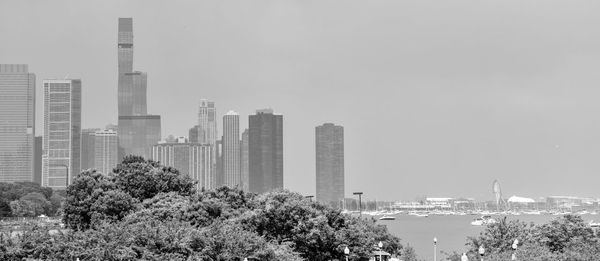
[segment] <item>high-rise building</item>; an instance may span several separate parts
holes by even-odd
[[[241,176],[242,188],[244,191],[248,191],[249,187],[249,130],[247,129],[246,128],[242,134],[242,138],[240,142],[240,170]]]
[[[98,171],[102,173],[110,173],[115,168],[118,163],[118,139],[117,132],[110,130],[105,130],[101,131],[97,131],[94,135],[95,139],[94,149],[94,168]]]
[[[176,143],[166,143],[162,142],[152,146],[151,159],[157,161],[166,166],[170,166],[176,168],[182,174],[187,175],[198,182],[197,185],[198,188],[212,189],[211,181],[213,168],[212,167],[213,158],[212,149],[210,145],[195,143],[186,143],[184,139],[178,139]]]
[[[82,129],[81,134],[81,171],[89,169],[95,168],[95,162],[94,164],[95,154],[95,133],[101,130],[98,128],[90,128],[86,129]]]
[[[198,125],[195,125],[195,126],[189,129],[188,138],[189,136],[189,142],[192,143],[199,143],[198,138]]]
[[[23,64],[0,64],[0,182],[34,181],[34,161],[35,109],[35,75],[28,72],[28,66]]]
[[[81,129],[81,80],[75,79],[66,79],[62,80],[43,80],[44,92],[44,130],[42,164],[42,186],[59,189],[63,189],[71,183],[72,179],[80,170],[80,149],[81,143],[80,139]]]
[[[262,193],[283,187],[283,116],[279,114],[274,114],[272,109],[266,109],[262,110],[257,110],[256,115],[249,115],[249,192]]]
[[[344,140],[343,127],[335,125],[331,123],[326,123],[315,128],[316,132],[316,196],[317,200],[335,205],[344,199]]]
[[[41,185],[42,183],[42,158],[43,144],[43,140],[42,136],[35,136],[35,140],[34,159],[34,182]]]
[[[223,116],[223,135],[222,144],[223,158],[222,156],[223,164],[223,171],[224,185],[231,187],[241,187],[242,183],[240,174],[240,147],[239,124],[239,116],[235,111],[230,111]]]
[[[214,102],[205,99],[201,99],[198,116],[198,142],[202,144],[207,144],[212,145],[216,144],[217,136],[216,107]]]
[[[215,173],[215,174],[212,181],[215,187],[225,186],[224,170],[223,163],[223,145],[222,138],[218,140],[216,140],[215,146],[210,146],[214,149],[216,161],[214,165]]]
[[[119,116],[119,128],[118,132],[119,142],[119,155],[118,160],[120,161],[125,155],[135,155],[147,158],[151,147],[156,144],[161,140],[161,123],[159,115],[141,115],[137,116]]]
[[[147,115],[147,74],[143,72],[133,71],[133,23],[132,18],[119,18],[118,31],[118,111],[119,119],[118,141],[119,145],[118,156],[118,160],[127,155],[135,155],[147,157],[152,145],[156,144],[161,139],[160,124],[160,115]]]

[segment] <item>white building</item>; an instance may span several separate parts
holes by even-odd
[[[118,163],[118,136],[116,131],[110,130],[104,130],[95,132],[94,153],[94,168],[98,171],[102,173],[110,173],[115,168]]]
[[[239,115],[233,111],[229,111],[223,118],[223,132],[222,149],[223,153],[222,157],[223,163],[223,185],[231,187],[242,187],[240,167],[240,144],[239,121]]]

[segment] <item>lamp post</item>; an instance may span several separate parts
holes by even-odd
[[[467,257],[466,253],[463,253],[461,257],[461,261],[468,261],[468,257]]]
[[[349,256],[350,252],[349,248],[348,247],[347,245],[344,250],[345,258],[346,256],[346,261],[348,261]]]
[[[308,199],[309,199],[311,202],[314,197],[313,195],[309,195],[304,197]]]
[[[437,238],[435,237],[433,238],[434,250],[434,261],[437,261]]]
[[[359,199],[359,216],[362,216],[362,208],[361,199],[363,192],[354,192],[353,195],[358,195]]]
[[[485,260],[483,258],[483,257],[485,253],[485,249],[482,244],[479,248],[478,251],[481,257],[481,261]]]
[[[383,244],[380,240],[378,244],[379,250],[379,255],[380,253],[379,257],[379,261],[383,261],[382,258],[382,250]]]
[[[513,251],[514,249],[511,260],[516,260],[516,251],[518,247],[519,240],[517,239],[515,239],[512,245]]]

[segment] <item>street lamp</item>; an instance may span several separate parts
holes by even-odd
[[[361,199],[363,192],[354,192],[353,195],[358,195],[359,199],[359,216],[362,216],[362,208]]]
[[[513,251],[514,249],[512,256],[511,260],[512,258],[512,260],[516,260],[516,251],[518,247],[519,240],[517,239],[515,239],[512,245]]]
[[[308,199],[311,201],[313,200],[311,199],[315,197],[313,195],[309,195],[304,197]]]
[[[468,261],[468,257],[467,257],[466,253],[463,253],[461,257],[461,261]]]
[[[378,244],[379,250],[380,257],[379,255],[379,261],[383,261],[382,258],[382,250],[383,244],[380,240]]]
[[[485,253],[485,249],[482,244],[479,248],[478,251],[481,257],[481,261],[483,261],[483,257]]]
[[[349,256],[350,252],[349,248],[348,247],[347,245],[344,250],[344,253],[346,257],[346,261],[348,261]]]
[[[437,249],[436,251],[437,245],[437,238],[435,237],[433,238],[434,248],[434,261],[437,261]]]

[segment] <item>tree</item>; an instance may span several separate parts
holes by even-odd
[[[113,170],[113,174],[114,182],[117,188],[128,193],[133,197],[141,201],[151,198],[160,193],[169,192],[176,192],[182,195],[192,195],[195,191],[195,182],[186,175],[180,175],[178,170],[174,168],[162,166],[157,162],[149,160],[145,160],[141,157],[137,156],[126,156],[122,163],[118,164]]]
[[[543,225],[537,229],[535,237],[540,243],[544,244],[553,252],[562,252],[567,248],[572,245],[572,242],[578,242],[578,244],[595,244],[599,241],[595,236],[593,231],[583,220],[579,215],[565,215],[560,218],[554,219],[549,223]]]
[[[488,253],[512,251],[512,245],[515,239],[518,239],[521,243],[533,240],[532,239],[532,233],[534,226],[533,222],[529,224],[515,220],[509,221],[505,217],[496,223],[490,224],[476,237],[468,237],[466,245],[470,248],[469,252],[473,253],[477,253],[479,246],[483,245]]]

